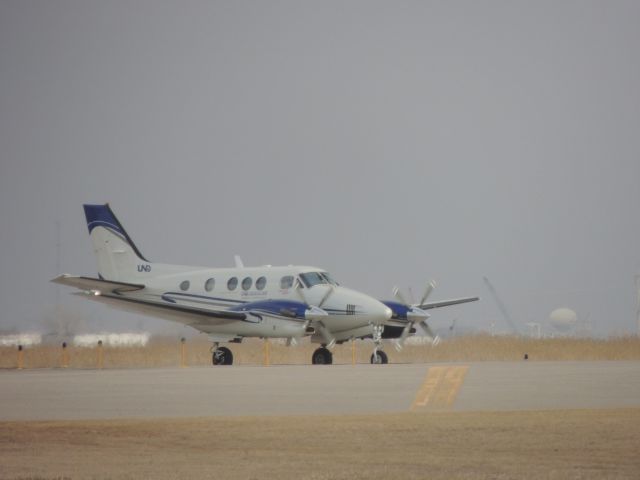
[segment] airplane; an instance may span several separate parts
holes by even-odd
[[[163,264],[147,261],[117,218],[109,205],[84,204],[87,225],[98,265],[98,277],[62,274],[50,281],[79,289],[76,295],[130,312],[153,316],[187,325],[208,335],[213,344],[212,365],[231,365],[234,361],[232,351],[220,343],[239,343],[245,338],[287,338],[287,345],[294,345],[302,338],[310,336],[311,342],[321,344],[312,354],[312,364],[332,364],[332,346],[354,339],[371,338],[374,344],[371,363],[378,364],[389,363],[383,348],[383,339],[394,339],[397,350],[401,349],[407,337],[416,333],[416,327],[421,328],[436,344],[437,339],[426,322],[430,315],[425,310],[476,301],[479,297],[468,297],[438,302],[425,302],[435,286],[432,282],[418,304],[408,303],[398,289],[394,290],[396,301],[382,301],[338,284],[325,269],[307,266],[274,266],[246,267],[237,255],[234,268],[210,268]]]

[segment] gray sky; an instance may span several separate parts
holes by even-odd
[[[489,276],[518,321],[544,321],[553,307],[568,306],[590,319],[597,335],[635,332],[634,274],[640,274],[640,188],[640,3],[619,1],[453,2],[350,1],[182,2],[1,1],[0,15],[0,329],[39,327],[55,305],[58,287],[64,309],[84,318],[90,329],[165,328],[165,322],[127,315],[71,297],[67,290],[47,283],[57,273],[56,222],[61,224],[61,272],[93,275],[96,271],[81,204],[109,202],[143,253],[152,261],[211,266],[231,266],[233,253],[241,253],[246,264],[310,264],[327,268],[341,283],[386,299],[394,283],[420,291],[429,278],[440,282],[432,299],[479,294],[483,302],[437,313],[437,319],[486,328],[495,319],[498,330],[507,328],[481,279]]]

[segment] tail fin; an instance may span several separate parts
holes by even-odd
[[[130,281],[140,277],[140,272],[146,272],[150,270],[149,262],[144,258],[112,211],[108,204],[102,205],[85,205],[84,209],[90,236],[98,262],[98,272],[102,279],[114,281]]]

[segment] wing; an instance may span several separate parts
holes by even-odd
[[[477,301],[479,300],[479,297],[465,297],[461,298],[447,300],[434,302],[428,302],[424,304],[420,305],[416,305],[419,309],[425,310],[444,307],[449,306],[466,303]]]

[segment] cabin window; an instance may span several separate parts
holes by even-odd
[[[228,290],[232,291],[236,289],[238,284],[238,281],[237,277],[233,277],[229,279],[227,284]]]
[[[265,288],[266,284],[266,277],[262,276],[256,280],[256,287],[258,290],[262,290]]]
[[[245,277],[242,282],[242,289],[246,291],[250,289],[252,285],[253,282],[251,277]]]
[[[281,289],[288,289],[292,287],[294,282],[294,277],[292,276],[285,276],[281,278],[281,282],[280,285]]]
[[[184,281],[180,283],[180,288],[182,291],[186,291],[188,290],[190,286],[190,282],[187,280]]]
[[[205,283],[205,289],[207,292],[211,292],[214,288],[215,284],[215,279],[213,278],[209,278]]]

